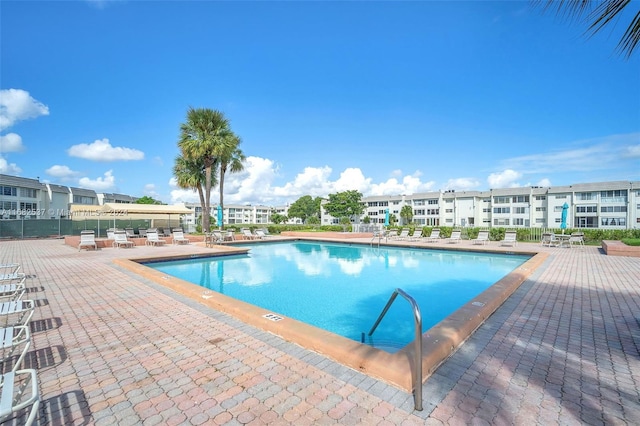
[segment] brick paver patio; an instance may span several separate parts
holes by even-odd
[[[479,330],[423,384],[423,412],[413,411],[413,396],[190,300],[112,264],[113,258],[150,254],[212,251],[194,244],[176,247],[142,247],[80,252],[58,240],[0,241],[0,263],[20,262],[28,277],[26,298],[36,300],[37,308],[31,324],[33,342],[24,365],[38,370],[42,401],[37,424],[70,425],[112,425],[321,424],[368,425],[481,424],[640,424],[640,258],[605,256],[599,248],[551,248],[522,244],[517,247],[549,251],[549,258]],[[7,424],[21,424],[22,418],[15,418]]]

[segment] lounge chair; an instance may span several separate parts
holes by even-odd
[[[223,238],[224,241],[235,241],[235,237],[234,232],[233,230],[227,230],[226,233]]]
[[[254,230],[254,238],[257,239],[265,239],[266,237],[263,230],[261,229],[258,229]]]
[[[4,327],[13,327],[17,326],[28,325],[34,313],[35,308],[35,304],[33,300],[17,300],[13,301],[0,302],[0,324]],[[17,316],[17,319],[13,318]]]
[[[114,247],[120,248],[122,246],[127,247],[131,247],[135,246],[133,242],[128,240],[127,235],[125,231],[115,231],[114,234],[114,239],[112,245]]]
[[[106,229],[107,235],[108,240],[113,240],[115,239],[114,235],[117,230],[118,229],[112,228]]]
[[[484,245],[489,243],[489,231],[479,231],[479,232],[476,238],[472,240],[473,245],[474,244],[480,244]]]
[[[125,232],[128,238],[135,238],[135,234],[133,228],[125,228]]]
[[[219,231],[215,231],[210,233],[205,233],[205,243],[206,247],[211,247],[214,245],[219,244],[223,242],[223,239],[221,234]]]
[[[423,232],[422,228],[415,228],[414,231],[408,238],[409,241],[418,241],[422,239],[422,232]]]
[[[503,240],[501,240],[501,245],[504,245],[517,246],[517,235],[516,231],[506,231]]]
[[[430,235],[424,238],[425,241],[428,242],[435,242],[439,240],[440,238],[440,229],[438,228],[433,228]]]
[[[167,242],[164,240],[159,238],[158,233],[157,231],[152,231],[148,230],[146,236],[147,238],[145,243],[146,245],[157,246],[161,246],[165,244]]]
[[[147,229],[139,228],[138,231],[139,234],[138,234],[140,238],[146,238]]]
[[[399,238],[398,237],[398,232],[396,229],[392,229],[387,232],[385,236],[387,240],[391,239],[391,240]]]
[[[5,367],[5,372],[9,361],[16,355],[18,355],[18,357],[13,364],[11,371],[14,372],[22,367],[22,363],[31,343],[30,330],[30,325],[18,325],[20,326],[1,328],[0,331],[0,343],[2,351],[2,357],[0,361]],[[22,351],[18,352],[19,347],[22,347]]]
[[[6,373],[1,376],[2,383],[0,385],[0,422],[10,419],[16,413],[30,406],[32,406],[26,419],[19,419],[26,426],[32,425],[37,416],[40,402],[40,396],[38,386],[36,370],[32,369],[24,369]]]
[[[182,230],[183,229],[177,228],[173,230],[173,238],[172,243],[175,244],[180,244],[184,243],[189,244],[189,239],[184,237],[184,234]]]
[[[397,235],[389,238],[395,240],[404,240],[408,238],[409,236],[410,229],[408,228],[402,228],[401,232]]]
[[[2,284],[0,284],[0,301],[16,301],[21,299],[24,294],[26,290],[25,283],[26,277],[24,277],[18,282],[13,282]]]
[[[252,234],[251,230],[247,228],[243,228],[242,231],[243,238],[247,240],[254,240],[256,235]]]
[[[274,236],[270,234],[268,230],[268,228],[262,228],[263,233],[266,238],[272,237]]]
[[[461,240],[461,231],[459,230],[453,230],[451,234],[446,240],[449,243],[459,243]]]
[[[80,238],[80,242],[78,246],[78,251],[80,251],[82,247],[93,247],[94,250],[97,250],[97,244],[95,240],[95,236],[94,231],[90,230],[83,230],[85,231],[81,231]]]

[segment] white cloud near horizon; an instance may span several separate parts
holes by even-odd
[[[508,169],[498,173],[492,173],[488,176],[487,181],[490,188],[500,188],[517,187],[522,186],[516,182],[522,177],[522,173],[516,171],[511,169]]]
[[[47,106],[30,96],[29,92],[21,89],[4,89],[0,91],[0,131],[4,130],[12,126],[17,122],[45,115],[49,115],[49,110]]]
[[[19,175],[22,171],[23,170],[14,163],[10,163],[4,158],[0,156],[0,173],[4,174],[13,175]]]
[[[577,148],[561,150],[545,153],[522,156],[506,159],[502,163],[505,169],[518,170],[523,174],[535,174],[554,173],[560,170],[567,172],[600,170],[619,167],[619,162],[632,158],[640,157],[640,133],[629,133],[631,134],[614,135],[575,142]]]
[[[104,173],[104,177],[99,177],[95,179],[91,179],[87,177],[80,178],[78,182],[80,187],[93,190],[99,192],[111,191],[116,188],[115,182],[115,178],[113,174],[112,170],[108,170],[108,171]]]
[[[45,173],[51,176],[64,180],[75,178],[80,173],[70,169],[68,166],[62,165],[55,165],[45,170]]]
[[[0,135],[0,153],[5,152],[19,152],[24,150],[24,146],[22,144],[22,137],[15,133],[9,133],[5,135]]]
[[[121,147],[113,147],[107,138],[95,140],[93,143],[87,144],[84,143],[71,146],[67,151],[70,156],[77,157],[94,161],[108,162],[111,161],[123,161],[140,160],[144,159],[144,153],[136,149]]]

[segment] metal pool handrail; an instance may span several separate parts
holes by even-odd
[[[391,296],[385,307],[368,334],[370,336],[372,335],[396,298],[398,294],[404,297],[411,305],[414,313],[415,331],[415,364],[413,369],[414,401],[415,410],[422,411],[422,325],[421,313],[418,305],[415,300],[411,296],[398,287]]]

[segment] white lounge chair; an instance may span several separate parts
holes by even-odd
[[[440,238],[440,229],[438,228],[433,228],[430,235],[424,238],[425,241],[428,242],[435,242],[439,240]]]
[[[479,231],[477,237],[472,240],[473,245],[474,244],[480,244],[484,245],[489,243],[489,231]]]
[[[0,361],[4,365],[6,366],[9,360],[19,353],[17,360],[13,364],[11,371],[14,372],[22,367],[22,363],[31,343],[30,330],[30,325],[20,325],[20,326],[1,328],[0,331],[0,346],[2,350],[2,357]],[[17,352],[20,347],[22,347],[22,351]]]
[[[253,240],[255,239],[255,235],[253,234],[252,234],[251,230],[247,228],[243,228],[242,230],[242,234],[244,239]]]
[[[20,272],[21,265],[17,263],[6,264],[0,265],[0,273],[0,284],[9,282],[22,281],[26,278],[26,274]]]
[[[541,245],[550,247],[559,245],[559,241],[558,240],[553,233],[543,233],[541,237]]]
[[[415,228],[414,231],[408,238],[409,241],[418,241],[422,239],[422,232],[423,232],[422,228]]]
[[[23,295],[26,290],[25,283],[26,277],[24,277],[18,282],[12,282],[1,284],[0,282],[0,301],[16,301],[21,299]]]
[[[40,399],[36,370],[32,369],[24,369],[6,373],[1,376],[2,383],[0,385],[0,422],[10,419],[16,413],[30,406],[32,406],[26,419],[19,419],[18,424],[23,424],[26,426],[32,425],[37,416],[39,407]]]
[[[115,231],[114,234],[114,239],[112,245],[114,247],[120,248],[122,246],[127,247],[131,247],[135,246],[133,242],[128,240],[127,235],[125,231]]]
[[[401,232],[396,236],[391,239],[398,240],[404,240],[408,238],[409,236],[410,229],[408,228],[402,228]]]
[[[254,238],[257,239],[265,239],[266,237],[263,230],[261,229],[256,229],[254,232]]]
[[[503,240],[501,240],[501,245],[504,245],[517,246],[517,235],[516,231],[506,231]]]
[[[461,240],[461,231],[459,230],[453,230],[450,236],[445,240],[449,243],[459,243]]]
[[[178,228],[173,230],[173,236],[172,243],[175,244],[181,244],[186,243],[184,244],[189,244],[189,239],[184,237],[184,234],[182,230]]]
[[[17,326],[28,325],[34,313],[35,308],[35,304],[33,300],[17,300],[13,301],[0,302],[0,324],[5,327],[13,327]]]
[[[145,244],[147,245],[156,246],[161,246],[167,243],[165,240],[159,238],[158,233],[157,231],[147,231]]]
[[[387,240],[391,239],[391,240],[399,238],[398,237],[398,231],[395,229],[391,229],[393,230],[389,230],[386,234],[386,238]]]
[[[95,236],[94,231],[90,230],[83,230],[85,231],[81,231],[80,238],[80,242],[78,246],[78,251],[80,251],[82,247],[93,247],[94,250],[97,250],[97,244],[95,240]]]

